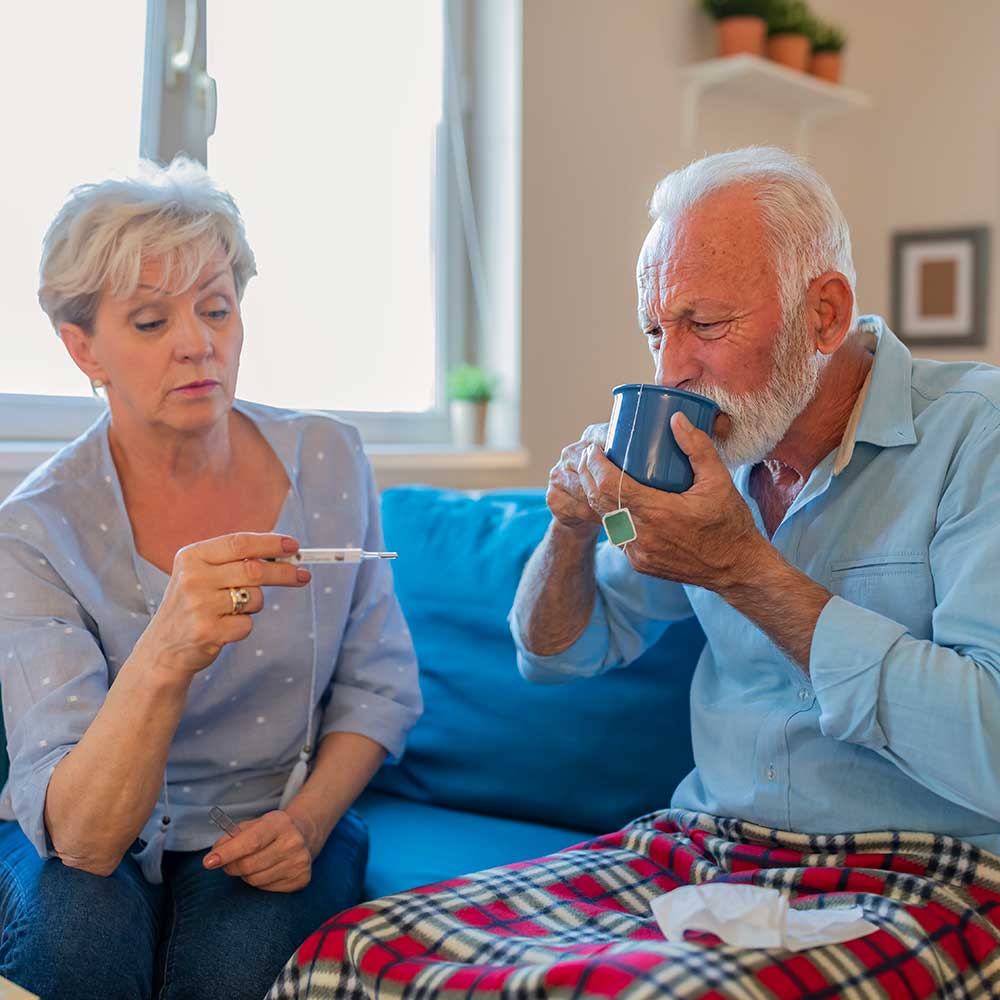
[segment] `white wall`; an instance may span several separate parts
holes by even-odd
[[[649,362],[634,320],[634,261],[647,227],[646,204],[656,179],[685,161],[679,141],[680,108],[676,68],[713,54],[713,29],[695,0],[524,0],[523,169],[523,368],[522,429],[532,462],[522,473],[422,476],[423,481],[476,485],[543,482],[562,445],[574,439],[587,423],[606,419],[613,384],[649,377]],[[993,52],[1000,37],[1000,3],[966,0],[813,0],[816,9],[843,24],[850,35],[845,83],[872,95],[873,109],[828,124],[812,138],[810,158],[831,183],[851,223],[859,275],[860,309],[889,315],[889,233],[896,228],[984,223],[997,228],[1000,188],[1000,147],[995,96],[1000,90],[1000,67]],[[752,106],[709,100],[698,139],[706,153],[750,142],[793,143],[795,133],[788,119]],[[952,352],[1000,363],[1000,293],[990,303],[990,344],[982,353]],[[992,276],[1000,275],[1000,248],[994,248]]]
[[[1000,36],[1000,4],[989,0],[877,0],[811,0],[815,8],[844,24],[850,36],[846,82],[872,96],[874,108],[816,138],[815,162],[832,183],[852,227],[863,309],[889,315],[890,231],[901,229],[986,224],[993,238],[988,320],[989,342],[984,349],[924,349],[919,353],[940,358],[972,358],[1000,365],[1000,225],[1000,107],[1000,66],[995,55]]]

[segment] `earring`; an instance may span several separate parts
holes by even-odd
[[[99,379],[94,379],[91,381],[92,389],[95,391],[104,387],[104,382]]]

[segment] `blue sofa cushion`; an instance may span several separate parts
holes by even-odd
[[[412,633],[420,665],[425,714],[411,733],[402,763],[381,769],[372,786],[377,791],[450,808],[593,832],[616,830],[631,818],[667,805],[674,788],[692,766],[688,697],[691,675],[705,637],[693,619],[671,626],[659,643],[628,669],[556,686],[533,685],[519,675],[506,619],[524,564],[551,521],[540,490],[479,495],[412,485],[385,491],[382,507],[386,544],[400,554],[394,566],[397,593]]]
[[[372,899],[466,874],[506,864],[545,856],[590,838],[588,833],[503,818],[453,810],[368,790],[354,806],[368,824],[370,850],[363,897]]]

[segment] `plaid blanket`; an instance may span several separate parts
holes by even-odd
[[[569,997],[767,1000],[774,998],[1000,998],[1000,858],[953,838],[917,833],[874,833],[828,836],[791,834],[733,820],[669,809],[643,817],[621,830],[538,860],[493,869],[361,905],[335,916],[305,941],[274,984],[268,1000],[394,998]],[[852,941],[796,953],[781,949],[747,949],[724,945],[715,935],[691,934],[682,942],[666,942],[650,913],[651,900],[681,885],[711,880],[778,888],[799,908],[860,904],[877,931]]]

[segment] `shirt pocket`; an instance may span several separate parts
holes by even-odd
[[[935,607],[933,581],[926,553],[918,551],[863,554],[831,561],[829,565],[829,588],[831,592],[850,602],[878,613],[906,627],[911,634],[919,638],[930,637],[932,616]]]

